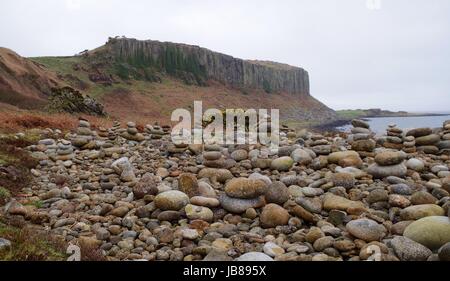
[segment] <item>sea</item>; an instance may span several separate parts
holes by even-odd
[[[385,133],[388,126],[392,124],[396,124],[400,128],[406,131],[410,129],[426,127],[435,128],[443,126],[444,121],[450,120],[450,114],[446,115],[434,116],[394,117],[385,117],[367,118],[363,118],[370,124],[371,130],[377,134],[381,135]],[[345,132],[350,132],[352,125],[346,125],[336,128],[340,131]]]

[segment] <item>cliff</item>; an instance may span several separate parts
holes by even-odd
[[[214,80],[238,88],[262,89],[269,93],[284,92],[296,95],[309,95],[309,79],[308,74],[304,69],[272,62],[255,61],[243,60],[209,50],[201,47],[182,44],[155,41],[151,40],[141,41],[135,39],[119,38],[111,38],[102,50],[108,50],[116,60],[123,62],[127,62],[135,66],[163,68],[170,74],[180,76],[186,80],[193,80],[199,84],[203,84],[208,80]]]

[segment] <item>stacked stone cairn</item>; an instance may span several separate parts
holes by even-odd
[[[353,135],[349,136],[352,141],[352,150],[357,151],[361,157],[374,157],[374,151],[376,144],[375,140],[373,140],[373,133],[371,132],[369,124],[362,120],[356,119],[351,122],[353,127],[351,131]]]
[[[403,141],[403,151],[407,153],[414,153],[418,150],[416,150],[416,146],[415,137],[410,135],[411,136],[404,136]]]
[[[375,159],[375,163],[369,166],[367,172],[375,178],[382,179],[390,176],[394,176],[402,178],[406,176],[407,172],[407,168],[404,163],[404,161],[406,158],[406,153],[402,151],[392,150],[387,150],[383,149],[376,153]]]
[[[407,132],[405,136],[413,136],[415,139],[415,143],[417,151],[435,155],[439,152],[439,147],[438,149],[437,145],[440,141],[440,135],[432,132],[434,131],[430,128],[416,128],[418,129],[413,129]]]
[[[387,131],[387,135],[383,144],[384,147],[390,149],[402,150],[404,145],[403,144],[403,130],[399,128],[394,124],[392,124],[388,126]]]
[[[109,133],[108,129],[107,129],[103,127],[99,127],[99,129],[98,136],[102,138],[108,138],[109,134]]]
[[[66,161],[68,161],[74,158],[74,149],[70,141],[68,141],[63,139],[58,141],[55,160]],[[65,166],[69,165],[70,162],[66,162]]]
[[[91,127],[89,122],[88,121],[84,119],[80,119],[79,121],[79,125],[77,129],[76,134],[72,140],[72,145],[81,149],[91,149],[95,147],[94,134],[92,130],[89,128]]]
[[[157,122],[155,122],[155,123],[153,126],[149,125],[146,126],[146,132],[151,135],[151,139],[161,139],[163,136],[167,134]]]
[[[112,129],[111,127],[108,131],[108,138],[111,142],[112,141],[116,140],[118,135],[121,128],[121,123],[118,121],[114,121],[113,124]]]
[[[127,125],[127,130],[121,134],[122,137],[128,140],[132,141],[141,142],[145,140],[145,138],[143,134],[139,133],[135,123],[133,122],[128,122]]]
[[[222,153],[223,148],[221,146],[212,144],[206,144],[208,145],[204,145],[204,150],[202,155],[203,157],[203,164],[205,167],[214,168],[223,168],[225,165],[225,158],[223,154]]]
[[[441,140],[437,145],[440,151],[439,150],[439,154],[443,154],[450,155],[450,120],[443,123],[443,130],[440,134],[441,136]]]

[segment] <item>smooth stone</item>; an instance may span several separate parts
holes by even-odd
[[[248,199],[244,199],[234,198],[230,197],[225,194],[222,194],[219,198],[222,207],[227,211],[238,214],[243,213],[248,209],[253,208],[259,208],[265,205],[265,201],[264,196],[261,196],[257,198]]]
[[[355,184],[355,177],[352,175],[354,174],[346,173],[336,173],[332,175],[331,179],[335,186],[341,186],[347,189],[353,188]]]
[[[243,262],[262,262],[273,261],[273,259],[269,256],[263,253],[259,252],[250,252],[245,254],[244,254],[237,258],[236,261]]]
[[[276,257],[281,255],[285,253],[285,250],[276,244],[272,242],[268,242],[264,244],[263,249],[264,253],[271,257]]]
[[[327,236],[317,239],[313,244],[313,247],[316,251],[321,252],[325,250],[327,248],[331,248],[333,245],[334,241],[333,237]]]
[[[248,152],[246,150],[240,149],[241,150],[236,150],[232,152],[230,156],[231,156],[232,159],[238,162],[245,160],[248,158]]]
[[[413,193],[413,194],[410,199],[411,203],[414,205],[434,204],[436,204],[438,200],[431,194],[426,191],[420,191]]]
[[[411,130],[406,133],[406,136],[412,136],[416,138],[419,137],[426,136],[432,134],[432,132],[431,128],[416,128]]]
[[[252,173],[248,178],[248,179],[253,180],[261,180],[263,181],[268,185],[272,184],[272,180],[267,176],[263,175],[259,173]]]
[[[203,153],[203,157],[205,160],[214,161],[220,159],[222,157],[222,153],[218,151],[206,151]]]
[[[321,213],[322,209],[322,201],[317,197],[312,198],[304,197],[299,197],[297,198],[296,198],[295,202],[308,211],[314,213]]]
[[[386,235],[386,231],[385,227],[370,219],[359,219],[348,222],[346,226],[347,231],[354,236],[367,242],[378,241]]]
[[[370,129],[359,127],[355,127],[351,129],[351,133],[354,134],[371,134],[371,133]]]
[[[319,155],[329,155],[331,153],[332,149],[331,145],[316,145],[318,146],[314,146],[311,148],[313,152]]]
[[[367,172],[373,176],[375,178],[385,178],[391,176],[401,177],[405,177],[407,173],[407,169],[405,165],[401,163],[401,164],[394,165],[390,166],[381,166],[375,163],[368,167]]]
[[[289,220],[290,216],[287,210],[280,206],[276,204],[267,204],[263,209],[260,216],[260,221],[263,227],[270,228],[272,228],[281,225],[287,225]]]
[[[415,158],[410,158],[406,163],[406,167],[409,169],[419,172],[423,171],[425,167],[425,165],[422,160]]]
[[[434,216],[442,216],[446,213],[445,212],[443,208],[437,205],[431,204],[427,204],[423,205],[417,205],[408,207],[400,211],[400,218],[403,220],[418,220],[425,217]]]
[[[277,181],[278,182],[274,182],[268,186],[265,196],[267,203],[273,203],[277,204],[282,205],[287,201],[289,200],[289,190],[284,183]]]
[[[434,155],[438,153],[439,152],[439,148],[435,146],[430,145],[432,146],[418,146],[417,149],[418,152],[422,152],[428,154],[432,154]]]
[[[332,154],[328,155],[328,162],[332,164],[337,164],[343,159],[349,157],[355,157],[359,158],[359,154],[355,151],[352,150],[348,151],[343,151],[331,153]]]
[[[157,219],[160,221],[176,221],[180,219],[181,215],[181,213],[177,211],[164,211],[160,213],[159,212]]]
[[[410,224],[405,230],[403,235],[427,247],[432,250],[438,249],[450,241],[450,218],[443,216],[430,216],[418,220]]]
[[[369,129],[370,127],[370,125],[366,122],[363,120],[357,119],[355,119],[351,121],[352,126],[357,127],[366,128],[364,129]]]
[[[359,179],[365,176],[367,176],[367,174],[361,170],[355,167],[347,167],[343,168],[339,167],[336,167],[335,171],[338,173],[346,173],[351,174],[353,175],[355,179]]]
[[[396,165],[402,163],[405,159],[406,155],[404,152],[400,151],[385,151],[378,153],[375,157],[375,161],[378,165],[383,166],[389,166]]]
[[[129,212],[129,208],[126,206],[120,206],[110,211],[109,214],[110,215],[118,217],[123,217]]]
[[[415,142],[416,142],[416,146],[426,146],[433,145],[437,144],[440,140],[440,136],[436,134],[433,134],[429,135],[420,137],[416,137]]]
[[[373,204],[371,203],[381,202],[385,202],[389,200],[389,196],[388,191],[387,191],[383,189],[373,189],[369,194],[366,199],[368,203]]]
[[[411,195],[413,191],[412,190],[410,186],[404,183],[399,183],[389,186],[389,188],[390,192],[395,194],[406,195]]]
[[[195,175],[193,174],[185,173],[180,175],[178,180],[179,182],[179,190],[188,195],[190,198],[196,196],[200,195],[199,192],[199,188],[197,179]]]
[[[448,243],[447,243],[440,248],[438,252],[438,256],[440,261],[450,261],[450,242]]]
[[[374,140],[370,139],[366,140],[362,140],[354,141],[352,144],[352,150],[359,151],[371,152],[375,149],[376,145],[376,143]]]
[[[285,171],[289,171],[292,167],[294,163],[294,161],[291,157],[287,156],[283,157],[281,157],[273,160],[271,163],[271,169],[273,170],[277,170],[282,172]]]
[[[299,164],[302,165],[309,165],[312,161],[313,160],[310,154],[306,151],[302,149],[296,149],[290,155],[294,162]]]
[[[194,220],[203,220],[209,222],[213,220],[214,215],[212,211],[208,208],[207,207],[197,206],[191,204],[187,204],[185,208],[186,215],[189,219]]]
[[[207,178],[218,181],[218,182],[223,183],[230,179],[234,178],[232,174],[229,170],[225,169],[205,168],[199,172],[198,177],[199,178]]]
[[[364,210],[365,208],[364,204],[362,202],[358,201],[353,201],[340,196],[335,195],[330,193],[327,193],[324,198],[323,201],[323,208],[326,210],[337,210],[346,211],[350,209],[359,209]]]
[[[155,206],[160,209],[163,210],[170,210],[177,211],[181,209],[186,206],[189,202],[189,197],[184,193],[180,191],[172,190],[171,191],[167,191],[159,194],[154,198]]]
[[[261,180],[255,180],[244,178],[235,178],[226,183],[225,192],[229,197],[245,199],[249,199],[258,197],[266,193],[267,189],[267,184]]]
[[[220,203],[218,199],[214,198],[205,197],[199,196],[195,196],[190,199],[190,202],[194,205],[202,206],[206,207],[213,208],[220,206]]]
[[[228,256],[226,252],[212,248],[203,260],[203,261],[212,262],[210,261],[219,262],[228,262],[232,261],[232,258]]]
[[[441,150],[446,149],[450,149],[450,140],[446,140],[444,141],[440,141],[437,145],[437,147]]]

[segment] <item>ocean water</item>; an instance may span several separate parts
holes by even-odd
[[[405,131],[410,129],[426,127],[435,128],[443,126],[444,121],[450,120],[450,114],[443,116],[431,116],[409,117],[389,117],[367,118],[370,125],[372,131],[378,134],[384,134],[389,125],[394,124]],[[349,132],[353,126],[347,125],[338,128],[340,131]]]

